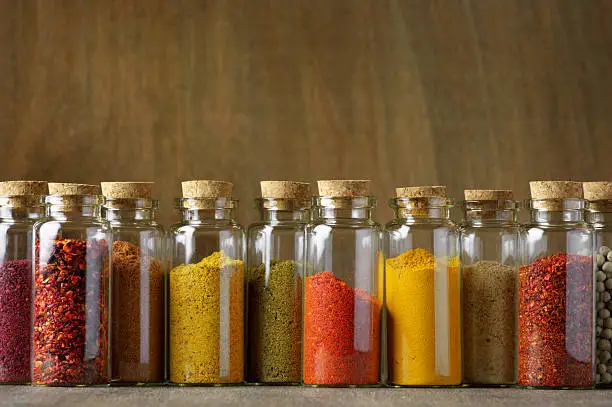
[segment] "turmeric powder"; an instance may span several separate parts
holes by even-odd
[[[244,265],[242,261],[231,259],[222,252],[215,252],[198,263],[179,265],[170,271],[169,298],[169,371],[170,381],[175,383],[196,384],[234,383],[243,381],[244,359],[243,333],[244,310]]]
[[[438,258],[425,249],[417,248],[386,260],[386,290],[388,341],[388,364],[390,385],[458,385],[461,381],[460,328],[460,278],[458,257]]]

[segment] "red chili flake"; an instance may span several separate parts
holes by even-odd
[[[49,385],[90,385],[107,383],[108,343],[108,245],[105,240],[58,239],[50,243],[50,254],[48,258],[40,259],[40,243],[36,243],[36,255],[34,285],[34,317],[32,382],[36,384]]]
[[[591,257],[572,254],[560,253],[538,259],[526,266],[521,267],[519,271],[519,360],[518,384],[522,386],[549,387],[587,387],[593,385],[593,325],[593,266]]]
[[[327,270],[306,278],[304,329],[304,380],[305,384],[326,385],[371,385],[379,382],[380,346],[380,318],[381,306],[379,301],[363,289],[354,289]]]
[[[26,259],[3,262],[0,266],[0,383],[25,383],[30,381],[31,311],[31,262]]]

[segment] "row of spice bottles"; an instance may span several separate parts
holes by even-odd
[[[584,221],[582,183],[553,181],[532,183],[532,223],[520,231],[516,219],[517,206],[509,191],[466,190],[466,221],[460,233],[449,218],[450,205],[444,187],[400,187],[392,204],[397,218],[388,224],[383,235],[371,215],[376,200],[369,196],[369,181],[319,181],[319,196],[314,201],[312,221],[308,219],[309,184],[290,182],[262,182],[261,221],[249,227],[247,273],[244,264],[245,238],[241,227],[232,219],[231,183],[217,181],[190,181],[183,183],[183,222],[170,229],[172,266],[168,281],[168,375],[171,382],[182,384],[239,383],[245,379],[244,280],[247,284],[247,381],[264,383],[300,383],[312,385],[374,385],[384,380],[393,385],[505,385],[515,383],[518,368],[518,385],[538,387],[589,387],[597,361],[598,381],[607,382],[609,356],[610,294],[608,233],[598,233],[597,284],[593,280],[593,231]],[[98,186],[76,184],[50,184],[46,217],[35,225],[33,240],[31,223],[43,216],[36,197],[46,194],[47,183],[9,182],[1,185],[0,218],[15,220],[5,223],[5,250],[0,277],[0,356],[0,382],[24,382],[30,380],[29,321],[30,253],[34,252],[32,380],[35,384],[57,385],[104,384],[110,379],[130,383],[156,383],[164,381],[164,235],[154,218],[156,203],[151,198],[151,183],[103,183],[106,212],[103,220]],[[592,197],[590,213],[597,230],[604,231],[612,192],[610,183],[585,183],[585,192]],[[597,287],[597,323],[593,318],[593,288]],[[109,285],[110,241],[112,245],[112,291]],[[386,336],[386,360],[381,362],[381,346]],[[596,358],[592,335],[598,335]],[[109,328],[109,302],[112,306],[112,324]],[[109,366],[109,332],[112,362]]]

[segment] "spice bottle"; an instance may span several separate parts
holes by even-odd
[[[248,317],[248,378],[248,382],[261,383],[299,383],[301,378],[302,308],[302,281],[305,256],[305,231],[308,220],[310,201],[310,184],[301,182],[281,181],[261,181],[262,198],[255,200],[260,212],[260,221],[249,226],[247,237],[248,247],[248,275],[247,279]]]
[[[611,355],[612,341],[612,182],[583,182],[584,197],[587,201],[587,220],[594,229],[595,237],[595,263],[596,267],[595,278],[595,301],[596,307],[595,311],[596,323],[595,327],[596,349],[595,382],[600,387],[612,387],[612,359]]]
[[[43,199],[48,192],[47,181],[7,181],[0,183],[0,375],[0,384],[21,384],[30,382],[31,320],[32,262],[33,223],[44,215]]]
[[[396,188],[396,197],[389,202],[395,213],[395,219],[388,223],[385,230],[386,268],[385,296],[387,307],[387,345],[388,381],[390,385],[405,386],[446,386],[459,385],[461,381],[460,275],[458,253],[459,236],[456,226],[450,219],[451,202],[446,196],[446,188],[442,186],[425,186]]]
[[[34,262],[32,383],[39,385],[74,386],[107,384],[109,379],[108,346],[109,324],[109,275],[111,231],[108,222],[101,217],[101,206],[103,202],[99,186],[82,184],[49,183],[50,195],[45,198],[47,205],[45,217],[35,225],[34,233],[36,241]]]
[[[369,195],[370,181],[333,180],[329,181],[318,181],[319,195],[313,199],[313,219],[307,231],[307,253],[308,265],[304,287],[303,384],[310,385],[360,386],[378,384],[380,380],[380,361],[382,290],[383,270],[379,267],[380,253],[380,226],[372,220],[372,212],[376,199]]]
[[[164,327],[165,323],[163,253],[164,233],[156,218],[159,201],[152,199],[153,182],[101,182],[102,192],[105,198],[104,216],[110,223],[113,232],[112,253],[112,279],[111,381],[115,382],[137,384],[148,384],[161,383],[164,379],[165,341]]]
[[[593,350],[594,335],[593,322],[593,232],[584,220],[584,205],[582,183],[569,181],[533,181],[530,185],[532,199],[528,203],[531,213],[531,222],[522,228],[520,245],[521,261],[518,277],[519,290],[518,323],[518,386],[548,388],[582,388],[592,386],[594,381]]]
[[[516,367],[516,301],[517,277],[519,262],[519,225],[517,221],[518,202],[514,201],[512,191],[504,190],[465,190],[464,213],[464,220],[461,227],[462,299],[463,354],[463,383],[467,385],[507,385],[515,383]]]
[[[200,180],[182,182],[183,197],[178,200],[179,209],[182,213],[182,221],[170,228],[172,260],[173,267],[169,274],[169,328],[169,378],[172,383],[185,385],[194,384],[216,385],[242,382],[244,378],[244,261],[245,235],[243,229],[232,217],[232,210],[237,207],[237,201],[231,198],[233,186],[230,182]]]

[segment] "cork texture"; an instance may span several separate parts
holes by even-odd
[[[310,184],[305,182],[289,181],[260,181],[261,192],[261,196],[265,198],[294,199],[302,201],[310,199],[311,193],[310,188]]]
[[[370,193],[371,180],[319,180],[317,182],[319,194],[320,196],[341,197],[345,197],[368,196]]]
[[[571,181],[532,181],[529,183],[532,199],[555,199],[578,198],[583,198],[583,188],[581,182]]]
[[[49,192],[48,185],[47,181],[25,181],[21,180],[19,181],[6,181],[0,182],[0,196],[13,196],[42,195],[47,195]]]
[[[600,181],[598,182],[583,182],[583,188],[584,198],[589,201],[602,200],[612,200],[612,181]]]
[[[118,199],[141,198],[151,198],[154,184],[153,182],[101,182],[102,195],[108,198]]]
[[[416,186],[412,187],[400,187],[396,188],[396,196],[402,198],[419,198],[446,197],[446,186]]]
[[[464,190],[464,194],[465,200],[471,201],[484,200],[513,200],[513,193],[511,190],[477,189],[471,189],[467,190]]]
[[[84,184],[72,183],[49,183],[48,186],[50,195],[67,195],[65,196],[74,195],[101,195],[101,189],[99,185]]]
[[[193,180],[182,182],[182,193],[184,198],[216,198],[223,197],[227,198],[232,197],[233,186],[232,182],[211,180]]]

